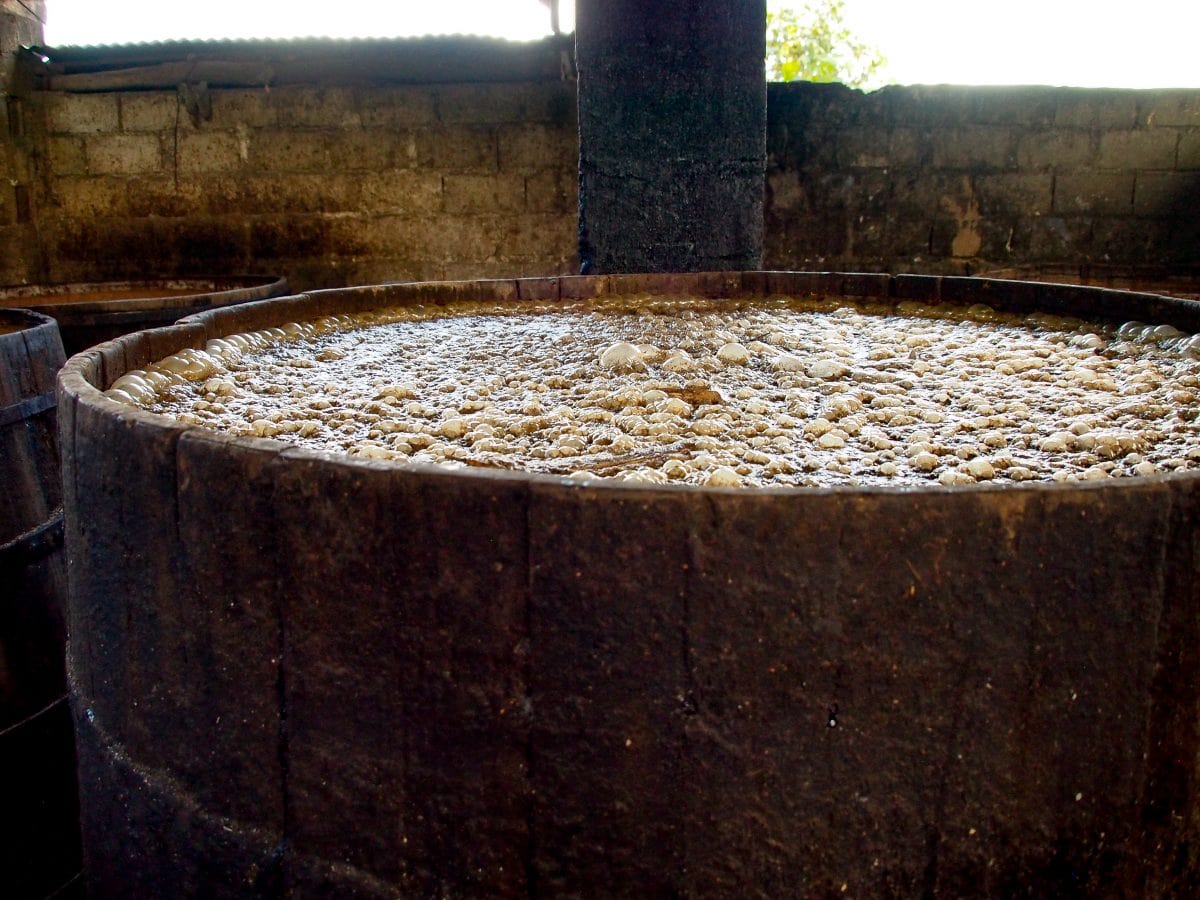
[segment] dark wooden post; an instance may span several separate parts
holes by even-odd
[[[580,136],[580,254],[584,273],[687,271],[754,269],[761,265],[765,158],[765,0],[579,0],[576,11]]]

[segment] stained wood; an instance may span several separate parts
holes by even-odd
[[[5,502],[0,504],[0,544],[6,543],[46,520],[52,511],[61,504],[61,491],[58,474],[58,449],[55,418],[51,409],[0,426],[0,481],[4,484]],[[53,393],[55,376],[65,359],[57,327],[52,318],[3,309],[0,313],[0,324],[13,329],[0,335],[0,410]]]
[[[54,321],[43,316],[0,309],[0,322],[12,330],[0,335],[0,423],[0,460],[0,480],[5,494],[0,506],[0,732],[24,720],[64,693],[63,666],[65,580],[59,551],[61,539],[53,527],[61,505],[61,485],[53,392],[55,375],[65,359]],[[23,414],[22,406],[42,411]]]
[[[7,836],[0,844],[0,879],[11,896],[47,896],[75,877],[81,867],[74,747],[64,672],[66,579],[62,541],[61,492],[54,379],[65,358],[58,328],[52,318],[24,311],[0,310],[0,504],[0,798],[0,832]]]
[[[91,887],[96,896],[176,896],[201,883],[214,893],[439,896],[814,896],[1002,896],[1019,895],[1195,896],[1200,688],[1199,476],[1195,473],[1097,483],[962,488],[721,491],[578,483],[510,472],[393,466],[184,429],[100,397],[94,389],[118,371],[85,367],[97,354],[68,363],[62,379],[71,426],[72,653]],[[1066,311],[1118,309],[1126,317],[1188,326],[1200,305],[1148,295],[993,280],[798,273],[748,273],[727,283],[876,297]],[[177,351],[249,324],[262,328],[378,298],[365,288],[214,311],[128,342],[131,358]],[[637,289],[717,291],[715,276],[661,275],[521,282],[519,291],[554,298]],[[462,285],[409,286],[382,291],[390,302],[450,302],[469,293]]]

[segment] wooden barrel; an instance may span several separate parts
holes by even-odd
[[[57,320],[65,352],[69,356],[96,344],[127,333],[169,324],[184,316],[219,307],[287,294],[288,286],[285,277],[248,276],[194,277],[149,280],[0,287],[0,305],[25,308],[51,316]]]
[[[549,302],[614,292],[734,297],[820,294],[1140,319],[1200,332],[1200,303],[1090,288],[942,277],[745,272],[708,275],[614,276],[355,288],[229,307],[115,341],[68,361],[60,380],[71,594],[70,684],[78,734],[88,884],[93,896],[270,895],[445,897],[820,897],[1195,896],[1200,879],[1200,473],[1013,485],[734,489],[676,487],[359,459],[260,438],[228,436],[131,407],[101,394],[122,373],[225,335],[394,304],[526,298]]]
[[[0,479],[5,496],[0,505],[0,832],[0,879],[10,896],[48,896],[78,875],[80,858],[74,742],[64,674],[66,580],[54,379],[65,358],[56,323],[51,317],[18,310],[0,310]]]
[[[985,278],[1092,286],[1139,292],[1146,292],[1189,299],[1200,299],[1200,270],[1194,268],[1170,268],[1158,266],[1142,266],[1083,263],[1079,264],[1041,264],[989,269],[980,274]]]

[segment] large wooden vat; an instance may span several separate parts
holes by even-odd
[[[1200,478],[1190,473],[1097,483],[885,489],[702,489],[593,484],[501,471],[400,467],[197,430],[108,400],[99,391],[127,370],[225,334],[393,303],[515,297],[561,298],[640,290],[726,295],[811,291],[1140,318],[1200,331],[1200,306],[1181,300],[1081,288],[936,277],[731,273],[520,280],[331,290],[209,312],[171,328],[132,335],[70,360],[60,379],[71,595],[69,666],[78,729],[87,876],[93,895],[632,896],[1195,896],[1198,885],[1197,759],[1200,748]]]
[[[66,584],[58,443],[55,413],[55,378],[65,359],[56,323],[49,317],[17,310],[0,310],[0,539],[0,884],[4,893],[18,897],[49,896],[79,875],[80,855],[74,748],[64,669]]]
[[[280,296],[288,292],[287,280],[276,276],[240,276],[188,277],[148,280],[11,286],[0,288],[0,304],[28,309],[53,317],[58,323],[63,345],[68,356],[106,340],[136,331],[170,324],[187,315],[222,306]]]

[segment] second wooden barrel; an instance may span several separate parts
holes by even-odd
[[[78,809],[72,724],[67,702],[64,670],[66,577],[63,551],[63,515],[56,417],[55,377],[65,358],[55,320],[44,315],[16,310],[0,310],[0,480],[6,497],[0,505],[0,798],[0,876],[7,896],[49,896],[77,877],[80,867]]]
[[[19,286],[0,288],[0,304],[30,309],[53,317],[57,321],[66,355],[70,356],[100,342],[147,328],[170,324],[184,316],[233,304],[282,296],[288,292],[287,279],[275,276],[242,275],[236,276],[171,278],[145,280]]]

